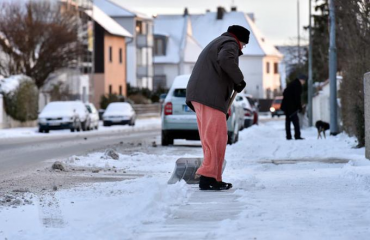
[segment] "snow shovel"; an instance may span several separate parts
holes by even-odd
[[[182,180],[183,180],[188,184],[199,184],[199,177],[200,176],[196,175],[196,172],[201,165],[203,161],[203,158],[181,158],[176,161],[175,168],[171,177],[168,181],[168,184],[174,184]],[[238,92],[234,91],[230,99],[229,106],[228,104],[228,108],[229,110]],[[226,160],[225,160],[222,167],[222,172],[225,168],[226,164]]]

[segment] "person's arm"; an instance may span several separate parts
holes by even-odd
[[[233,81],[235,85],[239,85],[245,83],[244,81],[244,77],[240,69],[239,68],[237,58],[238,60],[239,54],[239,48],[236,42],[232,41],[224,43],[218,54],[217,61],[219,64],[221,68]]]

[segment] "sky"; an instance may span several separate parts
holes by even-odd
[[[299,1],[300,9],[300,22],[301,42],[307,43],[308,33],[302,27],[308,25],[309,17],[309,0],[135,0],[115,0],[121,2],[128,7],[149,15],[162,14],[182,14],[186,6],[189,10],[190,14],[203,13],[208,9],[215,12],[218,6],[223,6],[228,12],[233,3],[237,6],[238,10],[248,13],[254,13],[255,15],[256,24],[265,36],[267,38],[275,45],[290,45],[297,44],[297,2]]]

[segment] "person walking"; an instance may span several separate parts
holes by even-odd
[[[197,172],[200,177],[199,188],[202,190],[223,190],[232,188],[232,183],[227,183],[222,181],[222,170],[228,137],[227,132],[227,115],[230,98],[233,91],[241,92],[246,86],[243,75],[238,65],[238,57],[243,54],[241,50],[249,41],[250,31],[243,27],[238,25],[231,25],[226,32],[209,43],[200,54],[192,72],[187,86],[186,95],[186,104],[196,113],[198,128],[204,156],[204,160]]]
[[[305,139],[301,137],[300,127],[299,123],[298,112],[302,112],[301,96],[302,92],[302,87],[307,80],[307,75],[300,74],[293,82],[289,83],[283,93],[283,98],[281,106],[281,110],[284,111],[286,116],[285,120],[286,140],[292,140],[291,129],[291,121],[294,126],[294,131],[295,135],[294,136],[296,140],[301,140]]]

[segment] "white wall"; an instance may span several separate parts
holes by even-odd
[[[275,89],[280,92],[281,88],[281,83],[279,71],[276,73],[274,67],[275,63],[277,63],[279,67],[280,58],[271,56],[267,56],[263,58],[263,81],[264,97],[267,98],[271,98],[274,96],[267,96],[267,89],[270,89],[273,93]],[[269,63],[269,73],[267,73],[267,63]]]
[[[263,85],[262,78],[263,80],[262,70],[263,66],[262,65],[262,57],[258,57],[246,56],[244,55],[239,58],[239,67],[241,70],[244,76],[244,80],[246,81],[246,93],[253,95],[254,98],[262,98],[264,97],[263,92]]]

